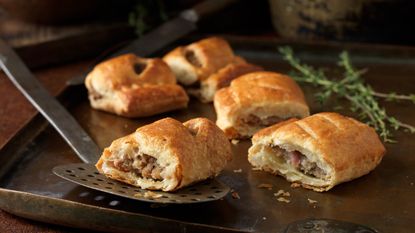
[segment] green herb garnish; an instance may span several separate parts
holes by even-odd
[[[350,110],[354,112],[359,113],[359,117],[368,124],[374,127],[384,142],[395,142],[392,138],[393,136],[390,130],[392,127],[394,130],[403,129],[411,133],[415,133],[415,127],[404,123],[387,114],[384,108],[379,105],[377,98],[382,98],[388,101],[409,100],[415,104],[415,94],[405,95],[397,94],[393,92],[389,93],[381,93],[374,91],[370,85],[365,84],[361,76],[367,70],[356,70],[351,64],[349,56],[347,52],[342,52],[339,57],[339,61],[338,65],[344,70],[344,77],[340,80],[332,80],[328,79],[322,69],[317,69],[311,66],[302,63],[295,57],[291,47],[280,47],[279,51],[282,55],[284,60],[288,62],[295,70],[291,75],[296,81],[310,84],[321,89],[316,95],[317,99],[322,103],[329,99],[333,94],[338,97],[347,99],[350,103]]]
[[[159,24],[166,21],[168,18],[163,2],[163,1],[159,0],[153,1],[155,0],[142,0],[137,3],[129,14],[128,17],[128,21],[129,25],[134,27],[136,35],[141,37],[146,32],[154,28]]]

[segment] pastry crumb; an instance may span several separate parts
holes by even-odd
[[[280,197],[276,199],[280,202],[290,203],[290,200],[285,198],[286,197]]]
[[[271,184],[265,183],[261,183],[263,184],[260,184],[256,187],[261,188],[262,188],[270,190],[272,190],[273,185]]]
[[[135,197],[140,198],[138,197],[143,197],[142,193],[138,193],[134,194],[134,196]]]
[[[240,141],[236,139],[232,139],[231,142],[233,145],[237,145]]]
[[[287,191],[285,191],[281,189],[276,193],[274,193],[274,196],[278,198],[276,199],[280,202],[290,203],[290,200],[286,198],[291,196],[291,194]]]
[[[238,199],[239,201],[240,197],[239,194],[237,194],[239,193],[233,190],[231,190],[231,195],[233,199]]]
[[[264,217],[261,219],[265,220],[268,218]]]
[[[287,192],[283,190],[279,189],[277,193],[274,193],[274,196],[278,197],[281,196],[286,197],[290,197],[290,194],[287,190]]]
[[[261,171],[261,168],[257,167],[253,167],[252,170],[255,171]]]
[[[310,204],[314,204],[319,203],[315,200],[313,200],[309,198],[307,198],[307,199],[309,203]]]
[[[414,183],[412,182],[409,184],[412,186],[414,186]]]
[[[163,196],[162,194],[158,194],[154,192],[150,191],[146,191],[144,194],[144,198],[150,198],[157,199],[162,197]]]
[[[241,173],[242,171],[241,167],[240,169],[233,170],[234,173]]]
[[[299,183],[292,183],[291,186],[293,188],[297,188],[301,186]]]

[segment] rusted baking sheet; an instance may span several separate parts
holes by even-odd
[[[382,163],[371,173],[361,178],[338,186],[328,192],[319,193],[299,188],[291,188],[289,183],[282,178],[258,171],[252,170],[247,160],[247,150],[251,144],[249,140],[241,141],[233,147],[234,159],[218,178],[234,189],[234,195],[229,195],[222,200],[208,203],[183,205],[155,205],[129,200],[87,189],[58,178],[50,171],[54,166],[79,161],[77,157],[59,136],[51,127],[47,127],[23,152],[22,157],[1,181],[1,186],[7,190],[0,190],[0,206],[10,212],[33,219],[78,227],[101,230],[124,231],[136,231],[143,230],[162,231],[168,229],[172,231],[223,232],[241,231],[246,232],[282,232],[289,223],[308,218],[323,218],[334,219],[357,223],[376,229],[381,232],[411,232],[415,218],[415,135],[401,132],[396,133],[397,144],[386,144],[388,151]],[[368,67],[368,72],[364,76],[369,84],[376,90],[384,92],[393,91],[406,94],[415,92],[415,50],[410,48],[375,46],[331,44],[307,44],[289,43],[307,63],[332,67],[336,62],[338,53],[345,49],[350,50],[352,59],[357,67]],[[170,116],[182,121],[201,116],[215,120],[215,113],[212,104],[203,104],[193,99],[188,109],[177,111],[143,119],[127,119],[91,109],[87,101],[85,88],[79,87],[67,89],[67,94],[77,97],[78,101],[73,101],[70,110],[101,148],[108,146],[112,140],[130,133],[138,127],[164,117]],[[276,47],[288,42],[261,39],[249,40],[241,38],[229,38],[237,53],[253,63],[260,65],[269,70],[288,72],[289,66],[279,58]],[[385,105],[388,112],[404,122],[415,125],[415,106],[408,102],[392,103],[386,102]],[[303,86],[307,99],[313,113],[332,110],[337,103],[332,103],[322,106],[314,101],[314,88]],[[279,202],[273,194],[283,190],[290,193],[289,203]],[[353,116],[344,107],[342,113]],[[26,205],[12,204],[27,201]],[[88,213],[83,217],[76,217],[82,213]],[[19,192],[7,192],[12,189]]]

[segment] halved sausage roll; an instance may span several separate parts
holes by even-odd
[[[340,183],[355,179],[368,173],[380,163],[385,153],[385,149],[374,129],[351,118],[335,113],[319,113],[301,120],[291,119],[264,129],[255,134],[252,140],[253,146],[249,149],[248,160],[253,166],[274,174],[278,174],[284,177],[289,181],[319,192],[328,190]]]
[[[173,191],[196,182],[212,177],[217,176],[231,158],[231,147],[229,142],[221,130],[212,122],[205,118],[196,118],[183,123],[171,118],[165,118],[137,129],[134,133],[116,140],[105,150],[96,165],[97,169],[108,177],[114,179],[145,189],[169,191]]]
[[[216,124],[222,129],[229,138],[246,138],[251,136],[256,132],[261,129],[279,122],[293,117],[297,117],[301,118],[309,115],[309,109],[305,101],[303,92],[297,84],[289,77],[278,73],[270,72],[260,71],[244,75],[232,81],[230,87],[224,88],[216,92],[214,99],[214,105],[217,115],[217,120]]]

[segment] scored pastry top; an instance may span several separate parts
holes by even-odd
[[[96,88],[119,89],[133,88],[138,86],[151,84],[155,85],[160,84],[175,84],[177,80],[165,62],[158,58],[148,59],[138,57],[133,54],[127,54],[103,62],[97,65],[90,74],[89,73],[86,79],[86,86],[93,86]]]
[[[133,54],[128,54],[110,59],[99,64],[89,73],[85,81],[89,94],[90,103],[93,108],[98,109],[128,117],[140,117],[149,116],[176,109],[185,108],[189,100],[187,95],[182,87],[176,84],[176,79],[173,73],[167,64],[162,60],[157,58],[153,59],[140,58]]]
[[[232,81],[229,88],[220,89],[217,100],[218,101],[224,100],[222,107],[229,107],[231,110],[235,104],[240,108],[247,107],[251,107],[256,104],[261,105],[267,102],[295,102],[303,106],[308,109],[303,92],[293,79],[282,74],[264,71],[259,71],[244,75]],[[224,95],[228,95],[229,98],[220,99]]]
[[[252,138],[253,145],[249,151],[249,160],[252,164],[272,173],[277,173],[286,177],[289,181],[299,183],[303,186],[318,191],[327,191],[337,184],[365,175],[376,167],[380,162],[386,150],[373,128],[352,118],[346,117],[336,113],[328,112],[322,112],[299,120],[293,119],[268,127],[256,133]]]
[[[345,163],[349,163],[350,158],[357,157],[363,160],[367,159],[379,161],[385,151],[385,149],[378,136],[375,130],[367,125],[352,118],[343,116],[337,113],[331,112],[321,112],[300,120],[290,120],[264,129],[255,134],[252,140],[254,144],[259,141],[269,140],[269,142],[278,145],[286,143],[293,145],[297,144],[308,151],[313,151],[320,154],[324,160],[340,169],[343,168]]]
[[[261,129],[279,122],[294,117],[302,118],[309,115],[309,109],[306,103],[303,92],[293,79],[282,74],[264,71],[258,71],[243,75],[232,81],[229,87],[223,88],[216,92],[214,99],[214,105],[217,115],[217,124],[226,134],[230,138],[240,138],[249,137]]]

